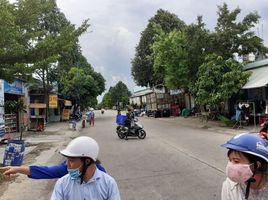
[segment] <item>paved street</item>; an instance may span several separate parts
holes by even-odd
[[[116,179],[120,190],[122,200],[207,200],[220,199],[221,184],[225,177],[224,172],[226,161],[226,150],[219,146],[233,135],[244,130],[235,130],[223,128],[215,128],[200,124],[196,119],[170,118],[164,118],[158,119],[145,117],[139,118],[144,126],[148,136],[143,141],[136,138],[126,140],[120,140],[115,133],[115,111],[107,111],[103,116],[96,110],[96,122],[95,127],[88,127],[82,130],[80,134],[91,136],[97,140],[100,146],[100,159],[108,172]],[[0,199],[6,200],[49,199],[53,186],[55,182],[51,180],[31,180],[24,176],[18,176],[15,181],[3,183],[0,192]],[[57,153],[70,138],[78,133],[68,130],[68,124],[63,123],[61,128],[54,134],[49,135],[50,141],[46,143],[52,145],[40,153],[35,160],[28,163],[50,164],[59,162],[62,158]],[[27,161],[29,153],[25,157]],[[42,140],[46,140],[44,136]]]

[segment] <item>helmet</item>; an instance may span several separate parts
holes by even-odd
[[[242,134],[237,135],[232,138],[224,144],[222,146],[227,148],[246,153],[253,155],[254,155],[263,159],[267,162],[268,162],[268,142],[263,139],[255,134],[246,133],[242,133]]]
[[[88,157],[96,161],[97,157],[98,157],[99,147],[97,142],[93,139],[89,137],[85,136],[81,136],[72,140],[67,146],[64,150],[60,151],[60,152],[63,156],[70,157]]]

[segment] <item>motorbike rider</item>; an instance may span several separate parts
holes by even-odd
[[[134,121],[134,116],[133,107],[131,106],[127,106],[127,112],[126,116],[125,125],[128,129],[128,130],[125,135],[125,139],[127,140],[128,139],[127,137],[129,133],[132,126],[132,122]]]
[[[232,138],[224,144],[222,146],[229,149],[227,154],[229,162],[226,167],[226,173],[227,177],[222,186],[222,191],[221,200],[242,200],[246,199],[248,200],[267,199],[268,191],[268,176],[267,172],[268,168],[268,142],[259,136],[255,134],[245,133],[237,135]]]
[[[74,139],[69,143],[65,149],[59,152],[67,159],[67,166],[68,174],[58,179],[55,185],[52,193],[51,200],[67,199],[86,200],[84,199],[113,200],[120,200],[120,195],[116,181],[112,177],[105,173],[99,170],[96,166],[96,161],[98,156],[99,150],[99,145],[94,139],[87,136],[81,136]]]

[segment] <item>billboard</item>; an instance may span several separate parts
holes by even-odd
[[[49,95],[49,108],[57,108],[58,106],[58,96],[56,95]]]
[[[12,83],[8,83],[7,81],[4,81],[4,93],[15,94],[20,95],[24,95],[25,91],[24,84],[24,82],[20,80],[16,80]]]

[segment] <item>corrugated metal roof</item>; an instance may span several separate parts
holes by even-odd
[[[143,96],[147,94],[151,93],[154,91],[151,89],[143,89],[145,90],[141,90],[133,93],[134,94],[130,97],[134,97]]]
[[[252,68],[248,71],[252,71],[251,77],[250,75],[248,82],[243,86],[243,89],[247,89],[254,88],[264,87],[267,86],[268,82],[268,64],[267,66],[256,68]]]
[[[248,64],[244,66],[244,70],[247,70],[261,67],[266,66],[268,66],[268,59],[265,59],[257,61],[250,63],[248,63]]]

